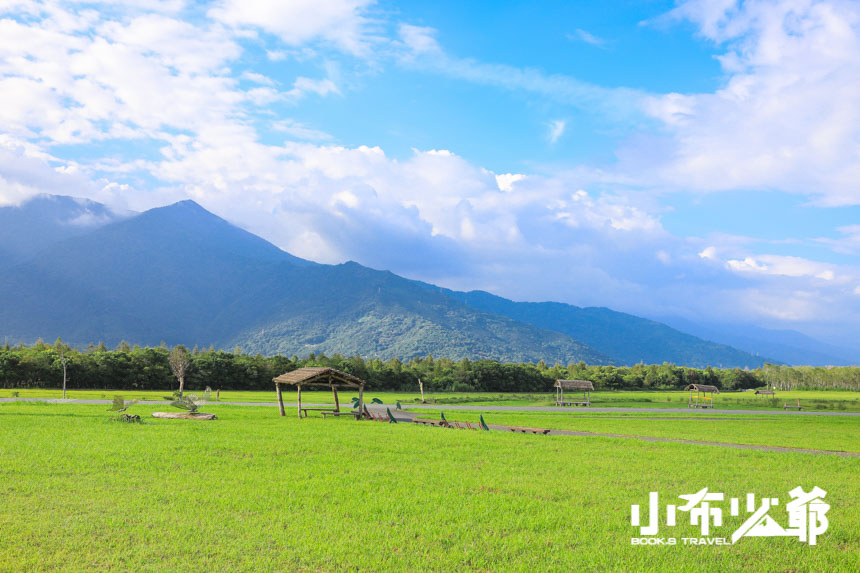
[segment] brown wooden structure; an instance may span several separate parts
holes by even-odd
[[[356,419],[360,419],[361,413],[365,411],[363,397],[364,381],[347,373],[332,368],[318,367],[305,367],[284,374],[273,379],[276,389],[280,415],[285,417],[285,412],[281,388],[282,384],[294,385],[297,389],[297,396],[298,418],[307,417],[308,410],[316,410],[333,415],[355,415],[352,411],[341,412],[337,389],[344,389],[358,390],[359,400]],[[335,400],[334,408],[302,408],[302,387],[327,387],[331,388]]]
[[[594,390],[593,382],[585,380],[557,380],[554,386],[556,390],[556,406],[582,406],[586,407],[590,406],[590,392]],[[580,400],[565,400],[564,394],[564,390],[582,392],[584,397]]]
[[[757,390],[755,391],[755,395],[775,396],[775,392],[772,390],[767,390],[761,389],[763,390]]]
[[[713,398],[713,394],[718,394],[720,393],[717,387],[709,385],[697,384],[690,384],[684,389],[690,391],[690,396],[688,404],[688,408],[714,408]],[[696,391],[695,401],[693,395],[693,391]]]

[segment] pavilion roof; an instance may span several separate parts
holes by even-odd
[[[720,393],[718,388],[714,386],[710,385],[696,384],[690,384],[683,390],[695,390],[698,392]]]
[[[288,384],[306,386],[344,386],[354,388],[358,388],[364,385],[364,381],[350,374],[328,367],[305,367],[280,375],[272,380],[277,384]]]
[[[557,380],[554,387],[563,389],[564,390],[585,390],[592,391],[594,390],[593,383],[587,380]]]

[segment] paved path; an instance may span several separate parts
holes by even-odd
[[[548,435],[560,435],[586,437],[606,437],[638,440],[652,442],[669,442],[774,452],[793,452],[832,455],[847,457],[860,457],[860,453],[758,445],[741,444],[679,439],[581,431],[552,429]],[[442,405],[409,405],[409,408],[421,408],[437,410],[476,410],[556,412],[565,411],[552,407],[494,407]],[[29,401],[39,401],[51,403],[95,404],[112,404],[112,400],[84,399],[0,398],[0,402]],[[593,412],[661,412],[677,413],[686,411],[680,409],[626,408],[589,408]],[[405,410],[391,410],[396,420],[403,422],[410,422],[419,414]],[[839,415],[858,416],[860,413],[796,412],[776,412],[767,413],[802,415]],[[708,410],[706,414],[762,414],[762,411],[735,410]],[[278,407],[276,403],[209,402],[211,404]],[[392,405],[380,405],[368,404],[368,407],[384,413]],[[508,426],[488,425],[493,431],[510,431]],[[170,401],[145,401],[141,404],[170,404]],[[309,407],[331,406],[333,404],[305,404]],[[284,404],[289,407],[296,407],[296,404]],[[715,418],[699,418],[707,421]],[[667,418],[673,420],[683,418]]]
[[[705,416],[727,414],[752,415],[818,415],[841,416],[860,416],[860,413],[787,411],[777,410],[733,410],[707,409],[661,408],[598,407],[591,407],[579,409],[569,409],[551,406],[547,407],[527,406],[491,406],[469,405],[442,405],[420,404],[404,404],[403,407],[411,409],[416,408],[421,408],[443,410],[502,411],[537,412],[563,412],[574,413],[591,412],[614,413],[683,413],[693,416]]]
[[[402,404],[407,409],[487,411],[535,412],[548,412],[573,414],[590,413],[662,413],[687,414],[692,419],[715,419],[710,416],[727,414],[738,415],[782,415],[805,416],[813,415],[826,416],[860,416],[860,412],[821,412],[769,410],[731,410],[709,409],[659,408],[593,407],[578,409],[568,409],[556,407],[523,406],[470,405],[425,404]],[[38,401],[52,403],[91,404],[113,404],[112,400],[94,399],[65,399],[17,398],[0,398],[0,402],[29,401]],[[208,405],[258,406],[266,407],[278,407],[276,402],[223,402],[209,401]],[[319,407],[334,406],[330,403],[302,403],[307,407]],[[143,405],[152,404],[170,404],[170,401],[152,401],[147,400],[139,402]],[[297,408],[297,403],[285,403],[285,408]],[[389,404],[384,406],[395,407]]]

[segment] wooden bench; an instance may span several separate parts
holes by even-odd
[[[444,426],[444,423],[440,420],[435,420],[418,418],[414,418],[413,421],[415,423],[434,426]]]
[[[337,410],[334,410],[330,408],[316,408],[309,407],[305,408],[301,408],[302,417],[307,417],[307,411],[318,411],[326,413],[336,414],[341,413]]]
[[[327,410],[321,411],[323,419],[327,416],[352,416],[356,419],[360,419],[362,417],[362,413],[358,411],[345,411],[341,412]]]
[[[508,429],[513,432],[531,433],[536,434],[541,434],[545,435],[549,433],[552,429],[545,429],[525,427],[509,426]]]
[[[784,411],[788,409],[791,409],[802,410],[802,406],[799,403],[799,398],[797,401],[797,405],[789,405],[784,403],[783,407]]]
[[[557,405],[562,407],[567,406],[578,406],[589,407],[591,402],[585,401],[562,401],[557,403]]]

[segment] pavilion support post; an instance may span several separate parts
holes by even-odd
[[[336,385],[332,385],[332,390],[334,399],[335,407],[335,411],[340,412],[338,394]]]
[[[297,397],[298,413],[298,417],[301,418],[302,416],[302,407],[301,394],[302,388],[300,383],[298,386],[297,384]]]
[[[363,390],[364,384],[360,384],[359,387],[359,412],[361,413],[365,412],[364,411]]]
[[[276,387],[278,403],[279,407],[280,416],[285,416],[285,411],[282,394],[282,390],[280,384],[276,383]]]

